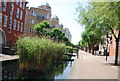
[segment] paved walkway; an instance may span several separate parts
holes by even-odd
[[[0,62],[3,61],[14,60],[20,58],[16,55],[12,55],[14,56],[10,55],[0,54]]]
[[[118,79],[118,66],[111,65],[106,62],[103,58],[102,56],[94,56],[90,54],[80,50],[79,53],[79,58],[75,60],[75,61],[68,76],[68,79]]]

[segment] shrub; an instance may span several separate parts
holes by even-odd
[[[69,46],[66,46],[66,53],[73,53],[73,47]]]

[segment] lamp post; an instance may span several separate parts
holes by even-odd
[[[108,32],[106,36],[107,40],[107,46],[105,51],[106,55],[106,62],[107,60],[108,53],[107,55],[108,47]]]

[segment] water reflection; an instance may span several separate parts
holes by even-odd
[[[31,70],[33,71],[20,70],[19,67],[18,61],[14,61],[7,63],[8,62],[4,63],[3,62],[2,68],[2,72],[3,76],[1,77],[5,80],[6,78],[6,80],[11,79],[9,80],[13,79],[12,80],[18,79],[23,80],[34,79],[36,80],[43,79],[47,81],[47,79],[52,79],[49,81],[54,81],[54,79],[66,79],[72,65],[72,62],[68,61],[55,62],[50,64],[49,65],[46,70],[38,72],[39,71]]]

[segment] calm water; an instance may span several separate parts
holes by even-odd
[[[68,74],[72,66],[73,62],[71,61],[64,61],[54,64],[50,65],[49,69],[45,70],[47,71],[41,72],[35,72],[33,71],[29,72],[25,72],[20,70],[19,67],[18,61],[16,60],[17,61],[12,61],[8,63],[9,62],[4,62],[2,65],[2,75],[4,79],[13,79],[11,80],[16,79],[22,79],[20,80],[24,79],[22,80],[27,79],[37,79],[35,80],[44,79],[52,79],[52,81],[55,81],[57,79],[67,79]]]

